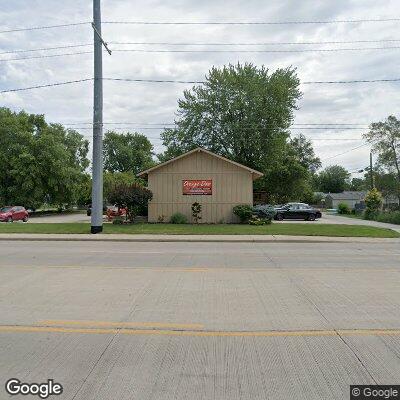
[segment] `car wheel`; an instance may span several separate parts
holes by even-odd
[[[283,215],[282,214],[278,214],[277,213],[276,218],[278,221],[282,221],[283,219]]]
[[[311,221],[315,221],[315,214],[311,214],[308,216],[308,220]]]
[[[8,217],[7,221],[8,223],[12,223],[13,221],[12,217]]]
[[[23,219],[23,222],[28,222],[28,218],[26,215]]]

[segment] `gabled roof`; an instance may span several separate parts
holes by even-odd
[[[200,147],[199,147],[192,150],[172,159],[165,162],[159,164],[151,168],[141,172],[137,175],[138,177],[146,175],[151,172],[159,168],[169,164],[175,161],[188,156],[194,153],[198,152],[202,152],[232,164],[244,169],[248,170],[249,172],[253,174],[253,180],[262,177],[263,173],[248,167],[242,164],[238,163],[226,158],[205,149]]]
[[[331,193],[327,194],[327,197],[330,197],[335,200],[364,200],[365,197],[367,193],[364,191],[343,191],[345,192],[337,193]]]

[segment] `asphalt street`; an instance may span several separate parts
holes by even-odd
[[[64,386],[63,394],[51,399],[128,399],[132,400],[167,399],[246,399],[294,400],[349,399],[349,384],[400,384],[400,243],[188,243],[24,242],[2,241],[0,245],[0,356],[0,399],[26,399],[30,396],[8,396],[3,385],[10,378],[17,378],[23,382],[44,382],[51,378]]]

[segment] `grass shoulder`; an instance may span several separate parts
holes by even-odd
[[[312,223],[284,224],[277,223],[269,225],[258,226],[235,224],[214,225],[202,224],[196,225],[184,224],[180,225],[176,224],[145,224],[122,225],[104,224],[104,234],[146,234],[173,235],[177,234],[184,235],[289,235],[312,236],[351,237],[362,237],[393,238],[400,237],[400,233],[394,231],[390,229],[358,225],[326,224],[327,225]],[[90,225],[87,223],[38,223],[30,222],[25,224],[21,223],[16,223],[10,224],[4,223],[0,224],[0,233],[65,234],[86,234],[90,232]]]

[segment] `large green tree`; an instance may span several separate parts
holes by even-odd
[[[130,133],[120,134],[113,131],[109,131],[105,133],[103,150],[104,162],[104,170],[111,172],[131,172],[135,174],[152,166],[154,162],[152,157],[153,153],[153,146],[145,135],[138,133]]]
[[[271,200],[284,199],[297,196],[296,192],[308,175],[307,168],[296,155],[289,139],[289,128],[293,119],[293,113],[297,108],[296,104],[301,95],[299,88],[299,81],[294,68],[279,69],[271,73],[263,66],[259,68],[252,64],[246,63],[211,69],[206,77],[205,83],[184,92],[183,98],[178,101],[178,115],[175,128],[165,130],[162,134],[163,143],[167,149],[165,153],[159,156],[161,162],[199,146],[203,147],[235,161],[264,172],[265,176],[256,182],[257,187],[270,193]]]
[[[303,166],[308,170],[313,173],[317,171],[321,166],[321,162],[320,158],[316,156],[313,148],[311,140],[307,139],[302,133],[298,135],[293,137],[290,141],[290,145],[291,145],[294,156],[300,163]]]
[[[384,121],[373,123],[370,126],[369,132],[363,135],[366,140],[371,143],[373,151],[378,154],[378,165],[383,168],[389,173],[395,176],[397,184],[396,193],[400,203],[400,121],[395,116],[391,115]]]
[[[61,206],[76,203],[82,183],[85,178],[85,171],[89,165],[89,161],[86,157],[88,150],[88,142],[77,132],[56,124],[47,124],[43,115],[29,114],[23,111],[17,113],[5,108],[0,108],[0,204],[17,204],[32,208],[36,208],[45,203]]]
[[[316,178],[317,182],[317,189],[322,192],[329,193],[339,193],[350,188],[350,173],[343,167],[339,165],[333,165],[327,167],[318,174]]]

